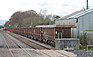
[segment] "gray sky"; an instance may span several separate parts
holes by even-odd
[[[18,11],[22,11],[31,10],[31,9],[36,11],[38,14],[41,9],[47,10],[47,14],[54,14],[58,15],[63,16],[76,11],[82,9],[84,7],[85,9],[86,5],[86,0],[0,0],[0,8],[1,6],[0,11],[0,24],[4,24],[5,20],[9,20],[10,16],[15,12]],[[90,8],[93,8],[93,0],[89,0],[89,4]]]

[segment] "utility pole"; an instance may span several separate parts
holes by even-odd
[[[88,0],[86,0],[86,9],[90,8],[88,6]]]

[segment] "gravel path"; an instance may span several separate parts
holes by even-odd
[[[7,47],[4,40],[4,35],[3,37],[2,33],[0,33],[0,48],[6,48]]]
[[[92,52],[82,51],[74,51],[73,53],[77,54],[77,57],[93,57],[93,50]]]

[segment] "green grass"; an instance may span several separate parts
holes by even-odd
[[[93,30],[86,30],[86,32],[93,32]]]
[[[83,49],[78,49],[82,51],[92,51],[93,53],[93,48],[90,48],[87,50],[87,48],[81,48]]]

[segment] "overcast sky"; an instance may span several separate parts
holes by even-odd
[[[0,11],[0,24],[2,24],[6,21],[4,20],[9,20],[10,16],[15,12],[18,11],[22,11],[31,10],[31,9],[36,11],[37,13],[42,9],[47,10],[47,14],[54,14],[58,15],[63,16],[76,11],[82,9],[84,7],[85,9],[86,5],[86,0],[0,0],[0,8],[1,6]],[[89,0],[89,5],[92,9],[93,7],[93,0]]]

